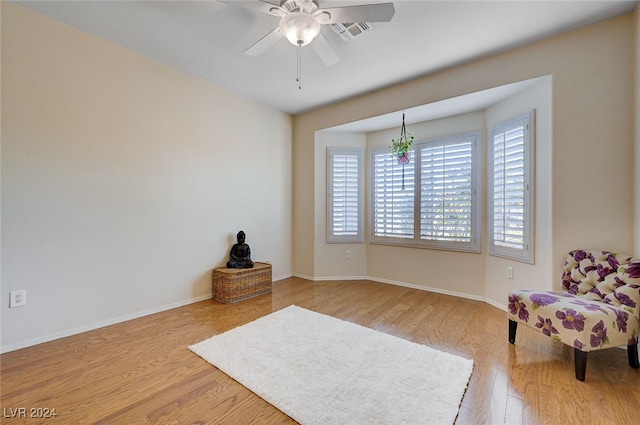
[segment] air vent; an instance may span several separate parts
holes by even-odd
[[[330,26],[344,41],[349,41],[365,32],[370,31],[373,29],[370,23],[354,23],[332,24]]]

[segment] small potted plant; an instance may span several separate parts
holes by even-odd
[[[410,159],[410,151],[412,147],[414,139],[412,135],[403,132],[398,139],[392,139],[392,142],[389,148],[391,152],[398,160],[398,164],[405,164],[409,163]]]
[[[402,120],[402,124],[400,136],[398,139],[392,139],[392,142],[389,148],[391,152],[397,159],[399,164],[404,165],[409,163],[410,159],[410,151],[413,145],[414,137],[406,132],[405,119],[405,115],[403,112]]]

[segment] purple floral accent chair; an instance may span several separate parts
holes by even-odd
[[[640,368],[638,353],[638,337],[640,326],[640,258],[604,251],[593,251],[575,250],[567,255],[564,266],[561,291],[547,291],[519,290],[511,291],[508,296],[509,342],[514,344],[518,322],[525,325],[574,348],[576,378],[582,382],[585,378],[588,351],[627,345],[629,365],[633,368]]]

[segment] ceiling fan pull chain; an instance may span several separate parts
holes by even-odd
[[[301,53],[301,46],[298,46],[297,51],[297,75],[296,80],[298,83],[298,89],[301,90],[301,62],[302,58]]]

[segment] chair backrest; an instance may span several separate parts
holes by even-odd
[[[615,253],[607,251],[597,251],[575,250],[568,254],[565,261],[562,279],[562,288],[570,294],[582,296],[589,299],[620,307],[627,311],[640,320],[640,259],[628,255]]]

